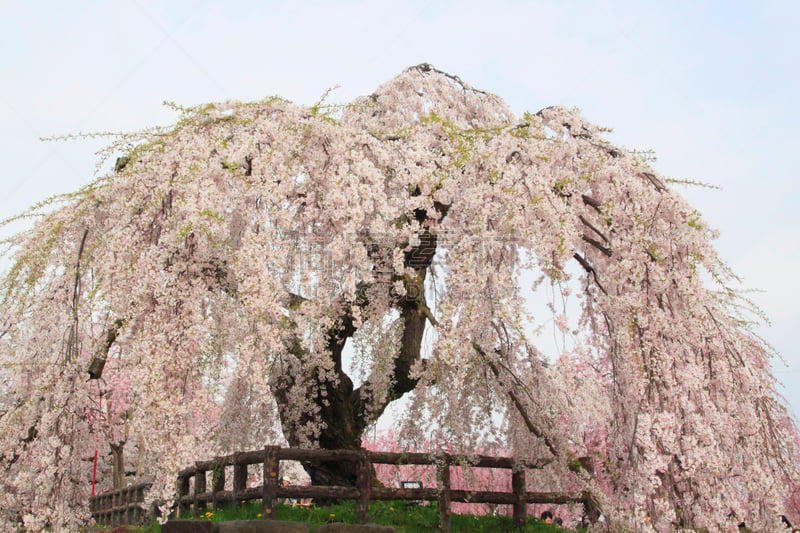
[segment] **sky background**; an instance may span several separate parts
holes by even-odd
[[[720,234],[717,250],[737,274],[773,324],[758,330],[781,354],[774,371],[795,413],[800,413],[800,309],[796,303],[800,290],[800,193],[794,185],[800,165],[800,3],[793,1],[572,1],[388,2],[370,1],[284,2],[115,0],[59,2],[0,0],[0,220],[54,194],[72,191],[95,179],[95,151],[109,142],[105,139],[42,142],[40,138],[87,132],[125,132],[175,122],[175,113],[161,105],[164,99],[186,105],[229,99],[247,101],[277,94],[299,103],[314,104],[328,88],[339,86],[331,100],[343,102],[368,93],[409,66],[427,61],[476,87],[501,95],[518,114],[556,104],[579,107],[590,121],[615,129],[611,141],[630,148],[655,150],[657,170],[670,177],[696,180],[720,186],[719,190],[691,188],[681,191]]]

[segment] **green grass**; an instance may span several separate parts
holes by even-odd
[[[439,532],[439,519],[438,506],[435,502],[428,506],[410,505],[404,502],[391,502],[374,501],[369,504],[369,522],[391,526],[401,533]],[[481,515],[452,515],[450,531],[454,533],[508,532],[521,531],[525,533],[568,533],[573,531],[542,523],[531,517],[523,530],[513,530],[510,517]],[[275,519],[280,520],[308,523],[313,531],[316,526],[333,522],[358,523],[355,510],[355,505],[352,501],[336,505],[321,507],[314,506],[307,508],[279,505]],[[225,506],[219,509],[202,513],[199,518],[216,522],[235,520],[257,520],[261,518],[261,506],[259,501],[246,503],[235,509],[229,506]],[[147,527],[136,529],[144,533],[161,533],[158,524],[153,524]],[[191,512],[180,516],[185,519],[192,518]]]

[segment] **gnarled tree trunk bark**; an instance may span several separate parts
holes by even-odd
[[[397,299],[396,305],[402,321],[401,345],[394,364],[391,388],[383,401],[376,404],[372,398],[373,379],[369,379],[356,389],[342,367],[342,352],[347,341],[356,331],[349,308],[340,318],[336,326],[328,332],[328,349],[333,360],[337,378],[336,382],[325,381],[317,384],[320,392],[312,397],[319,410],[319,419],[326,425],[318,440],[319,447],[327,449],[360,449],[364,430],[379,418],[389,404],[415,388],[418,380],[411,377],[411,369],[421,357],[422,340],[428,320],[433,320],[425,298],[424,286],[427,270],[431,265],[436,252],[437,238],[423,226],[427,216],[425,212],[416,212],[414,216],[423,228],[419,234],[419,244],[405,253],[405,265],[414,271],[415,277],[407,276],[404,280],[407,296]],[[316,461],[303,464],[313,484],[351,486],[356,485],[357,463]],[[286,374],[272,385],[272,390],[277,401],[285,436],[291,446],[300,446],[301,440],[294,429],[297,421],[292,420],[288,392],[295,383],[291,375]],[[446,214],[447,206],[438,206],[442,217]],[[294,356],[303,357],[302,353],[295,351]],[[357,302],[352,305],[366,305],[366,302]],[[392,287],[388,283],[387,291]]]

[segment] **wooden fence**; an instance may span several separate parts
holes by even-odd
[[[144,523],[155,515],[156,505],[147,510],[144,506],[144,493],[152,486],[149,481],[119,489],[108,491],[98,495],[90,497],[89,503],[92,516],[97,523],[112,525],[139,525]]]
[[[242,502],[261,499],[264,519],[275,516],[278,500],[284,498],[352,499],[356,501],[356,513],[360,523],[367,523],[369,516],[369,502],[373,500],[405,500],[439,502],[440,527],[446,532],[450,527],[451,502],[501,504],[513,506],[513,522],[515,527],[522,527],[527,519],[527,503],[556,504],[581,503],[589,520],[596,520],[599,513],[588,493],[573,493],[530,492],[526,490],[526,471],[543,467],[548,462],[520,462],[507,457],[473,456],[468,458],[443,454],[373,452],[365,450],[336,450],[289,448],[269,446],[261,450],[237,453],[200,462],[178,473],[175,505],[180,512],[191,510],[196,518],[210,505],[215,508],[222,504],[238,505]],[[282,486],[279,477],[279,467],[282,460],[313,461],[348,461],[357,463],[357,481],[355,487],[333,486]],[[369,486],[373,464],[408,465],[436,465],[439,484],[438,488],[382,488]],[[505,492],[452,489],[449,468],[461,465],[484,468],[511,470],[512,492]],[[126,519],[131,508],[140,502],[141,486],[134,486],[93,497],[91,507],[96,521],[102,523],[107,516],[114,526],[120,523],[113,520]],[[248,469],[252,465],[261,465],[263,474],[261,484],[255,487],[247,487]],[[226,490],[226,477],[232,475],[230,490]],[[131,501],[126,500],[124,494],[132,494]]]

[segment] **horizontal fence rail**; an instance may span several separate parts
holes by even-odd
[[[267,519],[275,516],[279,498],[351,499],[356,501],[356,513],[360,523],[367,523],[369,516],[369,501],[374,500],[399,500],[439,502],[440,527],[446,531],[450,527],[451,502],[512,505],[514,527],[522,527],[527,519],[527,504],[582,504],[589,520],[596,520],[599,513],[588,493],[530,492],[526,490],[526,470],[543,468],[550,460],[520,461],[508,457],[474,456],[467,457],[442,454],[376,452],[365,450],[336,450],[268,447],[261,450],[242,452],[198,462],[193,466],[180,471],[177,476],[175,505],[179,513],[191,510],[196,518],[210,505],[215,508],[223,504],[236,506],[245,501],[262,500],[262,516]],[[279,478],[280,462],[285,460],[308,461],[345,461],[357,463],[356,487],[282,485]],[[90,504],[96,522],[117,525],[124,520],[139,519],[144,490],[150,485],[139,485],[93,496]],[[436,466],[439,483],[438,488],[387,488],[370,486],[373,464]],[[450,467],[462,466],[511,470],[512,492],[482,491],[455,489],[451,488]],[[260,486],[247,487],[248,469],[251,465],[261,465],[263,474]],[[230,489],[226,489],[226,477],[232,474]]]

